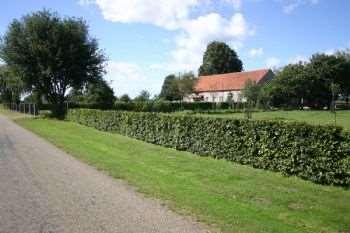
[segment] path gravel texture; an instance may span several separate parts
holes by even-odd
[[[0,116],[0,233],[62,233],[66,232],[77,233],[103,232],[124,233],[153,233],[157,232],[184,233],[209,232],[208,228],[188,217],[181,216],[164,207],[159,201],[144,197],[123,181],[112,178],[77,160],[30,132],[20,127],[7,118]]]

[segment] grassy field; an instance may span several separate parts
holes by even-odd
[[[263,120],[274,120],[293,121],[308,122],[306,123],[317,125],[334,125],[334,114],[327,111],[313,111],[282,111],[260,112],[256,112],[252,113],[252,119]],[[342,127],[347,130],[350,130],[350,110],[344,110],[336,112],[336,125]],[[216,114],[214,113],[212,114],[197,114],[195,115],[202,116],[230,118],[242,119],[246,117],[244,113],[220,113]]]
[[[104,171],[113,177],[123,179],[148,196],[159,198],[171,208],[181,213],[195,216],[198,220],[208,223],[224,232],[242,232],[246,233],[269,232],[304,232],[331,233],[350,232],[350,190],[334,187],[317,185],[294,177],[283,177],[277,173],[269,172],[231,163],[226,161],[196,156],[192,154],[149,144],[122,136],[98,131],[94,129],[69,122],[41,119],[27,119],[16,120],[20,125],[31,130],[81,160]]]

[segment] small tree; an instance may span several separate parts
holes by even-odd
[[[232,49],[226,44],[222,42],[214,41],[208,45],[203,57],[203,63],[199,69],[199,75],[205,75],[220,74],[234,72],[239,72],[243,70],[243,63],[239,58],[236,52]]]
[[[229,93],[228,93],[226,101],[229,105],[231,109],[232,108],[234,104],[233,94],[231,92]]]
[[[111,88],[105,80],[101,79],[100,79],[93,82],[87,84],[85,88],[82,90],[77,90],[73,89],[69,96],[70,101],[85,104],[92,104],[98,106],[99,108],[108,109],[112,108],[116,98],[115,98],[113,89]]]
[[[139,102],[144,102],[150,100],[150,93],[146,90],[142,90],[138,96],[134,98],[134,101]]]
[[[196,84],[197,79],[193,72],[186,72],[179,76],[179,79],[177,80],[177,84],[179,92],[181,99],[182,100],[185,96],[190,94],[193,93],[194,87],[195,82]]]
[[[88,32],[88,26],[82,19],[72,18],[61,18],[55,13],[45,10],[24,16],[21,20],[15,20],[10,24],[0,47],[0,58],[4,60],[18,75],[28,89],[45,95],[47,99],[53,106],[52,111],[55,116],[60,117],[64,116],[67,90],[71,88],[79,89],[89,81],[100,78],[104,71],[103,65],[105,58],[101,50],[98,49],[97,41],[90,36]]]
[[[159,96],[159,97],[170,101],[181,100],[187,95],[193,93],[193,88],[195,83],[197,79],[193,73],[194,72],[188,72],[181,74],[178,77],[172,74],[167,76],[164,81],[161,92]]]
[[[119,100],[123,102],[130,102],[131,100],[131,99],[128,94],[122,94],[124,95],[120,96]]]
[[[256,106],[258,102],[261,91],[261,86],[256,83],[256,82],[249,79],[249,80],[246,81],[244,89],[242,91],[243,96],[246,98],[247,102],[250,106]]]

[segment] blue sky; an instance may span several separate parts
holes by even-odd
[[[45,8],[57,11],[60,15],[82,17],[89,23],[91,35],[99,40],[99,44],[109,58],[106,79],[110,81],[117,96],[127,93],[135,97],[143,88],[156,95],[160,90],[163,80],[166,74],[197,70],[207,43],[213,40],[221,40],[226,42],[237,51],[244,64],[244,69],[249,70],[270,67],[279,67],[298,60],[305,60],[312,54],[316,52],[332,53],[338,49],[350,48],[350,23],[348,13],[350,9],[350,1],[346,0],[192,0],[62,0],[58,1],[40,0],[2,0],[2,14],[0,14],[0,35],[4,34],[9,23],[15,18],[19,18],[25,14]]]

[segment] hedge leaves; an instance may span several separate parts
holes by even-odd
[[[314,126],[301,123],[289,123],[274,121],[254,121],[230,119],[195,117],[197,116],[182,116],[166,114],[92,110],[86,109],[73,109],[68,112],[67,119],[81,124],[105,131],[113,132],[155,144],[195,153],[200,155],[223,159],[249,165],[258,168],[281,172],[285,175],[294,175],[317,183],[349,186],[350,182],[350,134],[344,132],[339,128],[328,126]]]

